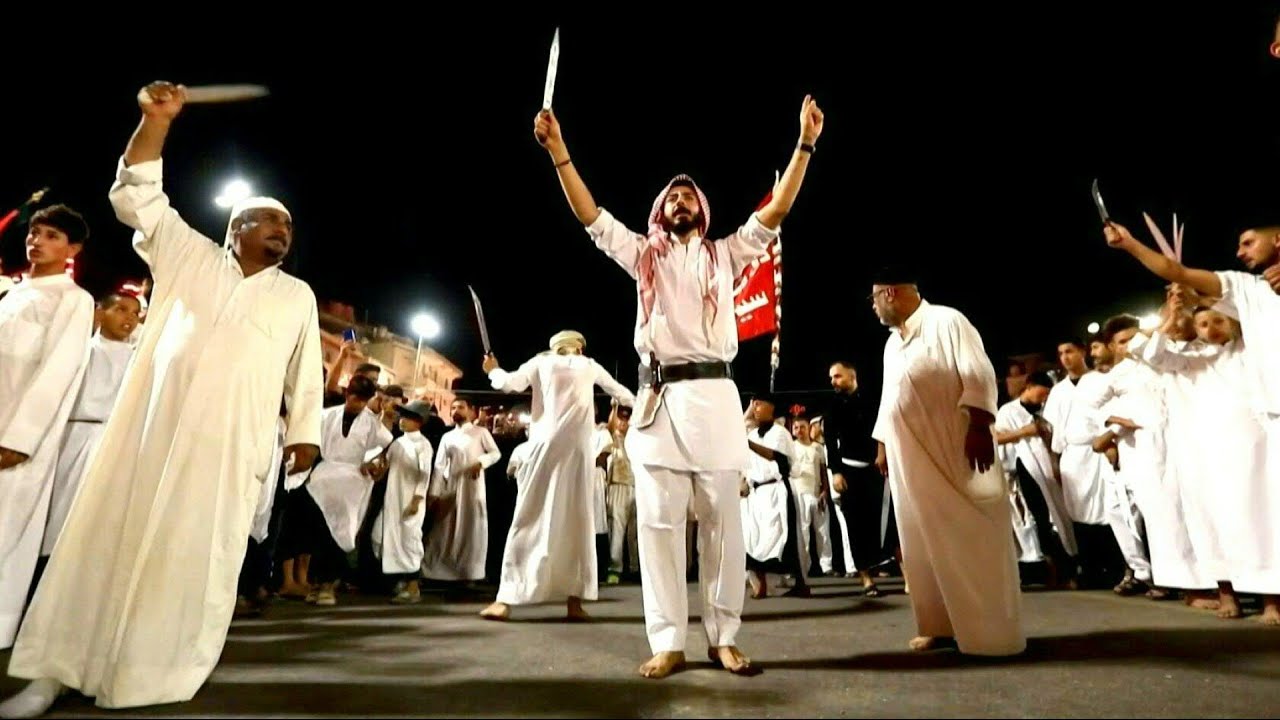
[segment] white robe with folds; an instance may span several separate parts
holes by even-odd
[[[591,477],[592,501],[592,517],[595,534],[599,535],[608,533],[607,481],[607,468],[603,468],[596,464],[596,460],[600,455],[612,452],[614,443],[613,436],[607,427],[598,427],[593,430],[591,437],[591,458],[592,462]]]
[[[322,437],[321,451],[322,461],[315,467],[305,488],[322,511],[333,539],[345,553],[355,549],[356,537],[367,510],[372,491],[372,480],[360,470],[371,451],[384,449],[393,442],[392,434],[375,414],[366,408],[354,420],[347,435],[342,435],[345,406],[337,405],[324,410],[321,421]]]
[[[598,385],[624,405],[634,405],[634,395],[614,379],[598,363],[584,356],[542,353],[512,372],[496,370],[489,375],[494,388],[506,392],[520,392],[533,387],[528,461],[518,477],[516,506],[505,549],[497,601],[508,604],[528,604],[563,600],[572,597],[595,601],[598,591],[595,536],[601,532],[598,524],[597,487],[603,501],[603,478],[597,478],[595,459],[603,450],[595,440],[593,388]]]
[[[1250,402],[1257,389],[1246,361],[1246,350],[1238,340],[1221,347],[1196,343],[1180,348],[1156,335],[1139,348],[1142,360],[1186,386],[1186,432],[1171,449],[1180,470],[1180,490],[1185,525],[1197,566],[1197,577],[1205,584],[1229,579],[1238,591],[1280,595],[1280,488],[1270,482],[1264,422]],[[1172,411],[1169,425],[1175,425]]]
[[[746,553],[755,560],[763,562],[783,558],[784,548],[790,532],[794,532],[787,509],[787,492],[778,463],[764,458],[752,451],[746,478],[750,489],[748,495],[740,501]],[[793,462],[795,453],[791,436],[782,428],[772,423],[762,438],[756,428],[747,428],[748,441],[781,454]]]
[[[1083,524],[1106,525],[1106,479],[1107,462],[1104,455],[1093,452],[1092,441],[1104,432],[1091,409],[1086,398],[1092,394],[1101,392],[1105,382],[1105,374],[1089,371],[1075,382],[1065,380],[1056,384],[1050,393],[1042,414],[1053,428],[1052,451],[1059,454],[1059,472],[1063,497],[1067,513],[1072,520]]]
[[[1280,500],[1275,499],[1276,488],[1280,488],[1280,331],[1280,297],[1261,276],[1237,272],[1218,272],[1217,276],[1222,284],[1223,297],[1215,308],[1240,321],[1245,345],[1245,370],[1249,375],[1251,387],[1250,404],[1258,414],[1267,434],[1267,452],[1266,469],[1269,492],[1267,499],[1270,518],[1280,511]],[[1265,576],[1248,582],[1253,585],[1272,587],[1280,571],[1280,547],[1269,545],[1267,554],[1257,559],[1263,566],[1258,568]],[[1268,533],[1276,532],[1273,524]],[[1254,514],[1252,522],[1261,519]]]
[[[29,455],[28,460],[0,472],[0,649],[14,644],[45,532],[61,439],[83,377],[93,325],[93,299],[64,274],[27,279],[0,299],[0,447]]]
[[[283,462],[283,454],[286,429],[284,418],[278,418],[270,464],[271,470],[263,482],[255,509],[249,536],[258,543],[263,543],[269,535],[271,519],[276,491],[280,481],[280,469]]]
[[[1021,596],[1007,489],[999,466],[984,474],[975,473],[964,453],[969,419],[967,406],[995,415],[997,391],[994,371],[977,330],[955,309],[923,303],[888,339],[885,350],[882,397],[873,437],[885,445],[904,566],[919,634],[932,637],[954,637],[961,652],[980,655],[1007,655],[1019,653],[1026,647],[1021,618]]]
[[[419,430],[403,435],[392,443],[387,454],[388,463],[387,484],[384,504],[372,528],[373,552],[381,560],[383,572],[389,574],[420,573],[424,550],[422,527],[427,504],[425,498],[433,464],[433,447]],[[405,514],[415,497],[422,497],[417,512],[407,516]]]
[[[1043,439],[1038,436],[999,446],[1001,456],[1009,459],[1005,466],[1010,483],[1016,480],[1016,465],[1019,460],[1036,483],[1047,505],[1054,530],[1068,555],[1075,556],[1078,552],[1072,521],[1067,511],[1062,489],[1058,479],[1053,457]],[[993,428],[996,432],[1013,432],[1032,423],[1035,417],[1016,399],[999,408]]]
[[[1103,393],[1091,399],[1101,423],[1110,415],[1132,420],[1140,429],[1133,431],[1122,429],[1117,435],[1120,465],[1117,475],[1123,486],[1131,492],[1142,518],[1153,582],[1164,587],[1193,589],[1208,587],[1204,578],[1197,577],[1194,555],[1182,516],[1178,461],[1171,462],[1170,445],[1187,441],[1177,424],[1186,418],[1185,388],[1158,374],[1148,366],[1127,357],[1105,375],[1107,383]],[[1130,352],[1138,352],[1145,336],[1138,334],[1130,343]],[[1170,436],[1170,417],[1176,415],[1174,434]]]
[[[145,328],[135,357],[23,625],[10,662],[10,675],[26,678],[53,678],[94,698],[100,707],[119,708],[190,700],[218,662],[236,604],[237,583],[262,482],[271,471],[271,442],[283,395],[288,411],[286,445],[318,444],[322,390],[322,358],[315,297],[307,284],[273,267],[246,278],[231,250],[194,231],[171,207],[161,187],[160,160],[120,168],[110,197],[118,218],[135,229],[134,248],[150,266],[155,282]]]
[[[96,448],[123,381],[134,347],[128,342],[112,341],[96,333],[90,344],[90,354],[83,381],[68,421],[59,452],[41,555],[50,555],[66,519],[71,504],[78,491],[90,454]]]
[[[476,581],[484,578],[488,546],[487,494],[483,469],[479,474],[471,474],[468,469],[477,462],[486,470],[501,459],[501,454],[488,430],[468,423],[446,432],[435,455],[433,472],[428,491],[429,501],[434,502],[433,521],[424,542],[423,575],[428,579],[446,581]]]

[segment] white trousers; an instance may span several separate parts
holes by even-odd
[[[613,573],[622,573],[624,565],[624,552],[629,550],[631,571],[636,572],[639,566],[636,497],[634,485],[609,484],[606,493],[607,511],[609,522],[610,561],[609,571]]]
[[[1121,479],[1109,473],[1105,479],[1106,503],[1106,517],[1129,568],[1133,570],[1136,579],[1149,583],[1152,581],[1152,571],[1143,537],[1143,519],[1131,492]]]
[[[818,496],[805,492],[797,492],[795,495],[798,519],[797,536],[802,572],[808,577],[811,565],[811,559],[809,551],[809,541],[811,529],[816,536],[816,543],[819,565],[823,573],[831,573],[833,560],[832,543],[828,519],[828,504],[818,505]]]
[[[690,501],[698,522],[698,560],[703,624],[711,647],[735,645],[746,592],[746,552],[742,529],[739,490],[740,473],[736,471],[684,472],[634,463],[636,501],[643,600],[647,634],[652,652],[684,652],[688,633],[687,546],[686,536]]]

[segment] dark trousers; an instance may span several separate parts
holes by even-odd
[[[308,492],[303,487],[294,492],[301,495],[296,505],[290,508],[291,513],[296,511],[298,529],[302,536],[302,554],[311,554],[309,570],[310,580],[316,583],[332,583],[342,579],[349,569],[345,553],[333,538],[322,511]]]
[[[1120,582],[1124,577],[1127,566],[1114,534],[1109,525],[1097,525],[1074,523],[1074,529],[1079,551],[1078,559],[1080,566],[1080,584],[1086,588],[1109,588]]]
[[[887,558],[881,536],[881,522],[885,485],[884,478],[874,466],[863,468],[854,468],[846,465],[840,473],[845,478],[847,487],[841,498],[841,509],[844,513],[849,531],[850,548],[858,571],[868,571]],[[897,534],[892,512],[890,512],[890,519],[894,548],[897,544]],[[886,532],[886,541],[890,538]]]
[[[271,574],[271,559],[267,549],[266,542],[260,543],[250,536],[247,544],[245,556],[239,576],[238,587],[238,594],[247,598],[253,598],[257,596],[259,590],[267,587]]]
[[[1055,564],[1059,580],[1065,580],[1075,577],[1077,568],[1074,557],[1068,554],[1053,526],[1048,504],[1038,484],[1025,468],[1022,462],[1017,462],[1017,474],[1021,493],[1028,510],[1036,521],[1037,538],[1043,551]]]

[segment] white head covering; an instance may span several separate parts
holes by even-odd
[[[576,345],[581,349],[585,350],[586,342],[584,336],[579,332],[571,330],[566,330],[553,335],[550,340],[549,346],[552,351],[558,352],[563,348],[568,348]]]
[[[275,209],[284,213],[291,218],[291,214],[283,204],[274,198],[266,197],[250,197],[238,202],[232,207],[229,219],[224,242],[224,248],[232,248],[232,224],[244,211],[252,209],[265,208]]]

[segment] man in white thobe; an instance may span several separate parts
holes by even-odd
[[[254,197],[234,206],[222,246],[193,230],[171,207],[162,187],[161,152],[170,124],[186,100],[183,88],[159,82],[145,88],[142,119],[120,162],[110,198],[118,218],[136,230],[132,242],[156,281],[141,343],[15,645],[9,669],[12,676],[39,679],[0,709],[0,715],[32,715],[45,711],[64,684],[94,698],[99,707],[122,708],[189,700],[217,664],[235,607],[237,581],[260,488],[270,468],[271,438],[283,395],[288,407],[286,462],[299,470],[309,467],[318,450],[322,359],[315,297],[307,284],[279,270],[292,241],[292,221],[281,203]]]
[[[377,390],[375,384],[362,374],[350,380],[344,392],[344,405],[326,408],[321,415],[321,460],[312,473],[304,489],[312,504],[302,497],[300,506],[309,537],[310,576],[320,586],[314,597],[307,596],[319,606],[336,606],[335,586],[347,569],[346,555],[356,548],[357,535],[369,506],[376,469],[370,464],[394,439],[378,415],[367,408]]]
[[[475,409],[468,399],[458,398],[450,405],[454,428],[444,435],[436,452],[433,474],[428,491],[428,511],[434,518],[424,542],[423,575],[428,579],[444,581],[476,581],[484,579],[488,546],[488,525],[487,498],[484,471],[501,460],[501,454],[489,430],[473,423]]]
[[[1020,395],[998,409],[993,427],[1008,480],[1019,484],[1021,500],[1034,519],[1040,549],[1045,552],[1048,569],[1047,583],[1051,588],[1075,579],[1077,569],[1075,557],[1078,553],[1073,524],[1067,512],[1054,460],[1047,441],[1050,430],[1038,415],[1052,388],[1053,381],[1046,373],[1036,372],[1026,376]]]
[[[635,474],[646,628],[653,657],[639,669],[644,678],[664,678],[683,666],[688,617],[684,538],[691,500],[698,524],[699,568],[704,608],[702,614],[712,661],[733,673],[753,672],[749,659],[735,647],[745,593],[744,552],[738,498],[740,474],[747,469],[748,451],[739,429],[741,403],[729,367],[738,350],[732,292],[735,281],[750,262],[764,254],[796,197],[823,124],[823,113],[807,95],[801,109],[801,139],[769,202],[732,235],[714,243],[706,236],[711,214],[705,197],[687,176],[678,176],[658,195],[650,211],[647,234],[633,233],[596,204],[573,164],[553,112],[545,109],[534,118],[534,137],[548,151],[573,212],[598,247],[636,280],[638,301],[634,345],[641,359],[642,387],[627,447]]]
[[[901,545],[905,580],[909,583],[918,632],[910,647],[921,651],[935,646],[940,638],[954,638],[961,652],[978,655],[1013,655],[1026,649],[1021,622],[1021,596],[1006,486],[1001,468],[995,465],[995,447],[991,427],[996,409],[997,388],[994,371],[976,329],[956,310],[922,301],[910,272],[887,267],[876,277],[870,301],[882,323],[894,329],[886,342],[882,396],[873,436],[880,444],[876,464],[889,476]]]
[[[1058,358],[1067,376],[1052,388],[1041,415],[1051,428],[1051,448],[1058,456],[1059,473],[1067,513],[1074,525],[1081,569],[1080,587],[1111,586],[1120,580],[1122,559],[1107,520],[1106,505],[1108,475],[1111,469],[1104,456],[1093,451],[1092,442],[1103,432],[1086,398],[1100,391],[1105,382],[1103,370],[1090,371],[1085,359],[1088,347],[1077,339],[1058,344]]]
[[[1254,274],[1236,271],[1213,272],[1186,267],[1137,241],[1128,230],[1111,222],[1105,230],[1108,243],[1131,254],[1152,272],[1170,282],[1187,287],[1208,298],[1221,298],[1215,309],[1240,322],[1245,346],[1245,359],[1253,380],[1252,403],[1259,413],[1267,434],[1267,472],[1270,488],[1280,486],[1280,333],[1275,332],[1280,323],[1280,225],[1249,228],[1239,237],[1237,256]],[[1280,626],[1280,597],[1269,595],[1264,598],[1263,623]],[[1270,564],[1272,576],[1279,561]]]
[[[612,585],[621,582],[624,568],[634,575],[639,576],[638,540],[635,493],[635,479],[626,450],[626,438],[629,431],[632,408],[614,406],[609,422],[609,428],[613,441],[608,457],[606,471],[606,501],[609,524],[610,555],[607,582]]]
[[[95,314],[100,328],[90,342],[88,364],[61,443],[41,553],[45,559],[51,554],[81,482],[89,457],[97,445],[123,382],[125,372],[135,350],[129,339],[139,322],[141,307],[137,297],[113,292],[102,299]]]
[[[25,250],[32,267],[28,276],[0,300],[0,648],[11,647],[17,634],[38,561],[53,489],[60,442],[81,383],[93,327],[93,299],[65,273],[66,260],[78,254],[88,236],[88,227],[78,213],[62,205],[43,209],[31,217]]]
[[[594,360],[584,356],[585,338],[575,331],[563,331],[550,338],[550,350],[534,357],[512,372],[502,371],[495,356],[487,355],[483,365],[494,389],[513,394],[533,388],[528,463],[519,475],[516,504],[504,551],[499,590],[496,601],[479,614],[485,619],[502,621],[510,617],[510,605],[525,605],[566,599],[568,620],[580,621],[588,618],[581,601],[598,599],[596,540],[595,484],[603,482],[593,474],[596,457],[591,444],[595,411],[593,390],[597,385],[627,407],[634,403],[634,396]]]

